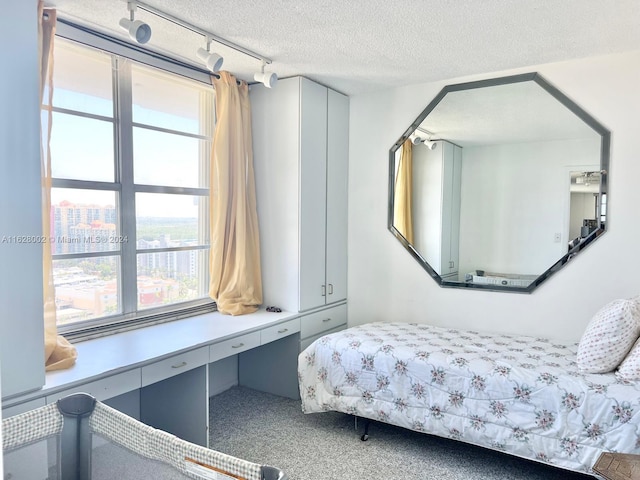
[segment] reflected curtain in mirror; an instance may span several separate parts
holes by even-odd
[[[394,226],[405,238],[408,242],[413,243],[413,237],[412,199],[413,191],[413,145],[410,139],[407,139],[402,146],[398,163],[394,192]]]

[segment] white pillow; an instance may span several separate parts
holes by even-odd
[[[606,305],[596,313],[588,325],[579,343],[577,354],[577,362],[579,370],[586,373],[604,373],[613,371],[624,359],[640,335],[640,314],[638,304],[634,299],[617,299]]]
[[[630,352],[620,365],[616,374],[620,378],[624,380],[640,380],[640,338],[635,344]]]

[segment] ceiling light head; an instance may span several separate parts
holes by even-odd
[[[124,18],[122,18],[119,23],[122,28],[127,31],[130,38],[140,44],[144,44],[148,42],[151,37],[151,29],[149,25],[139,20],[131,20]]]
[[[130,19],[123,18],[119,21],[119,25],[126,31],[127,31],[130,38],[138,43],[143,44],[147,43],[151,37],[151,29],[149,25],[139,20],[135,20],[135,13],[137,6],[135,2],[129,1],[127,7],[130,14]]]
[[[224,60],[222,56],[219,55],[214,52],[210,52],[202,47],[197,50],[197,57],[206,65],[207,69],[214,73],[218,72],[222,66]]]
[[[437,142],[433,141],[423,138],[418,135],[414,133],[409,138],[412,144],[417,146],[421,144],[425,146],[430,150],[434,150],[437,146]]]
[[[425,139],[422,138],[414,134],[410,136],[411,143],[414,145],[418,145],[425,142]]]
[[[273,72],[271,73],[260,72],[254,75],[254,80],[261,83],[268,88],[273,88],[276,84],[278,79],[277,74]]]

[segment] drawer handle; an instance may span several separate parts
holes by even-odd
[[[281,334],[287,332],[288,330],[288,328],[283,328],[285,329],[280,330],[279,329],[277,333]]]
[[[322,322],[325,323],[330,321],[333,320],[329,317],[330,318],[323,319]]]
[[[176,369],[181,368],[187,365],[187,363],[188,362],[184,361],[178,364],[172,365],[171,369],[172,368]]]
[[[233,345],[232,347],[233,349],[240,348],[244,346],[244,343],[239,343],[241,344]]]

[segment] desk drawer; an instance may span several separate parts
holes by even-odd
[[[251,333],[232,338],[212,345],[209,348],[209,361],[213,362],[261,345],[260,344],[260,332],[256,331]]]
[[[305,338],[316,335],[322,332],[330,330],[347,323],[347,305],[343,304],[335,307],[330,308],[311,314],[301,317],[301,338]]]
[[[90,382],[46,396],[47,405],[53,403],[59,399],[68,395],[81,392],[90,394],[100,401],[102,401],[141,388],[140,368],[136,368],[119,374],[109,376],[102,379]]]
[[[177,355],[171,357],[146,366],[142,367],[141,372],[141,383],[143,387],[182,373],[206,364],[209,362],[209,356],[208,347],[205,346],[200,348]]]
[[[263,345],[295,333],[300,331],[300,319],[296,318],[271,327],[266,328],[261,331],[261,344]]]

